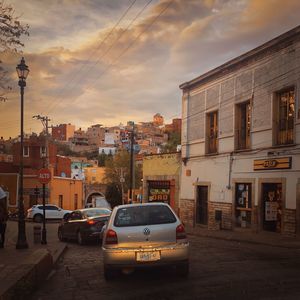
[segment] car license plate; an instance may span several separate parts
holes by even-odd
[[[160,259],[160,252],[158,251],[150,251],[148,252],[137,252],[136,255],[136,260],[139,261],[156,261]]]

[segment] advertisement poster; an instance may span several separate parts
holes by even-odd
[[[265,204],[265,220],[268,221],[277,221],[278,204],[279,203],[275,202],[266,201]]]
[[[151,188],[149,191],[149,201],[159,201],[168,202],[169,204],[170,196],[170,189],[162,189],[158,188],[158,189]]]

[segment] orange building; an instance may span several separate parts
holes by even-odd
[[[46,185],[46,203],[56,204],[64,209],[72,210],[82,208],[84,205],[83,184],[83,180],[76,180],[68,178],[57,177],[53,176],[49,184]],[[24,175],[23,188],[24,207],[25,211],[33,205],[38,204],[42,204],[43,200],[42,198],[43,194],[42,186],[37,179],[37,175]],[[19,174],[2,174],[0,176],[0,185],[8,194],[8,209],[11,211],[15,211],[18,206],[19,191],[18,190]]]
[[[84,168],[85,182],[88,184],[100,183],[104,183],[105,173],[105,168],[103,167],[86,167]]]

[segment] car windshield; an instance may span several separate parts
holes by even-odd
[[[176,222],[176,218],[172,212],[167,206],[161,205],[155,205],[151,206],[138,206],[126,207],[118,209],[114,222],[114,226],[118,227],[137,226],[146,225],[165,224],[172,223]]]
[[[111,213],[112,212],[108,209],[102,208],[104,209],[93,209],[84,211],[84,215],[87,217],[94,217],[98,216],[107,215]]]

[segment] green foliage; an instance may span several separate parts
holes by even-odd
[[[105,179],[108,184],[113,185],[119,190],[122,190],[122,186],[120,180],[121,177],[123,177],[125,181],[123,184],[123,190],[126,194],[130,185],[130,153],[125,150],[121,150],[123,151],[117,152],[114,156],[110,156],[106,159],[105,164],[106,169],[105,170],[106,174],[105,175]],[[132,188],[139,188],[140,184],[141,184],[142,172],[141,168],[135,166],[134,170],[135,174],[135,187]]]
[[[4,0],[0,0],[0,53],[5,51],[18,52],[20,48],[25,46],[20,40],[23,35],[29,35],[29,26],[21,24],[18,16],[15,16],[15,12],[12,6],[7,4]],[[0,65],[0,102],[7,100],[5,93],[12,88],[10,88],[10,80],[6,70]],[[0,64],[3,62],[0,60]]]
[[[113,209],[114,205],[115,206],[122,204],[122,192],[119,185],[111,184],[110,183],[107,187],[105,197],[111,205]]]
[[[176,152],[177,150],[177,145],[180,145],[181,143],[181,137],[180,133],[176,132],[171,132],[169,135],[168,142],[160,148],[162,153],[167,153]]]

